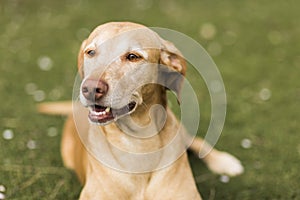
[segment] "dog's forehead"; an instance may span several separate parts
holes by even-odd
[[[103,53],[110,51],[110,53],[114,52],[115,56],[117,56],[116,54],[139,49],[139,50],[154,49],[161,49],[161,41],[159,37],[155,32],[148,28],[142,26],[134,27],[121,26],[121,28],[118,26],[105,26],[97,29],[90,35],[86,49],[90,48],[92,46],[96,48]]]

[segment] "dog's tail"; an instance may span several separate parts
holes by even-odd
[[[45,114],[54,115],[63,115],[68,116],[66,115],[71,115],[73,111],[72,102],[73,101],[61,101],[57,102],[47,102],[38,104],[37,107],[38,112]]]

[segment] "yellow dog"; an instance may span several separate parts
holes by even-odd
[[[171,155],[163,151],[150,162],[145,161],[146,166],[150,163],[153,170],[149,170],[142,173],[136,173],[115,169],[98,160],[93,153],[88,152],[78,135],[78,129],[75,124],[80,124],[79,131],[84,134],[95,148],[103,148],[100,154],[112,159],[114,163],[128,169],[135,165],[143,165],[144,163],[138,163],[128,162],[111,148],[117,147],[123,151],[134,153],[144,153],[157,151],[174,139],[178,131],[181,130],[176,146],[181,147],[186,135],[177,119],[167,105],[166,87],[158,84],[142,84],[154,82],[159,76],[158,68],[159,64],[167,66],[165,73],[176,72],[185,76],[186,64],[180,53],[173,44],[159,37],[156,33],[142,25],[128,22],[112,22],[98,26],[82,44],[78,57],[78,69],[82,79],[80,90],[80,103],[87,108],[74,120],[71,103],[46,103],[39,106],[40,112],[58,114],[68,114],[68,118],[64,126],[61,151],[65,166],[75,171],[84,186],[79,199],[128,200],[173,200],[177,199],[188,200],[201,199],[196,187],[188,160],[186,152],[179,155],[171,164],[160,169],[154,168]],[[243,173],[243,167],[237,159],[229,154],[212,149],[203,160],[213,172],[233,176]],[[149,117],[150,108],[155,105],[161,105],[166,111],[166,116],[162,128],[160,121]],[[211,147],[201,139],[196,137],[189,148],[197,154]],[[133,126],[145,127],[152,121],[154,121],[149,129],[159,130],[156,134],[142,138],[138,137],[145,133]],[[180,91],[180,76],[174,77],[168,82]],[[104,137],[99,139],[99,133]],[[160,116],[153,115],[155,119]],[[137,84],[143,86],[137,88]],[[148,63],[153,65],[147,67]]]

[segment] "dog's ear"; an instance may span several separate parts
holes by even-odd
[[[166,86],[166,88],[171,90],[175,92],[177,94],[178,102],[179,104],[180,102],[180,96],[181,90],[186,72],[186,62],[181,53],[174,45],[174,44],[168,41],[162,39],[162,42],[163,46],[160,53],[160,57],[159,78],[159,82],[160,82]]]
[[[83,69],[84,55],[84,50],[86,45],[86,41],[88,40],[84,40],[81,45],[78,55],[77,60],[78,72],[82,78],[84,75]]]

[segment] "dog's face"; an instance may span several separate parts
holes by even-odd
[[[163,40],[153,31],[141,25],[123,22],[119,23],[114,22],[102,25],[96,28],[91,34],[88,39],[83,42],[78,57],[78,66],[82,79],[80,91],[80,100],[83,105],[89,108],[89,118],[90,122],[102,125],[110,123],[124,116],[132,113],[141,105],[145,102],[145,98],[151,98],[151,93],[159,87],[157,84],[162,74],[171,74],[178,71],[181,75],[185,73],[185,64],[177,49],[170,43]],[[164,76],[165,82],[169,81],[171,86],[173,84],[175,88],[179,88],[182,80],[168,76]],[[161,70],[160,64],[167,65],[167,69]]]

